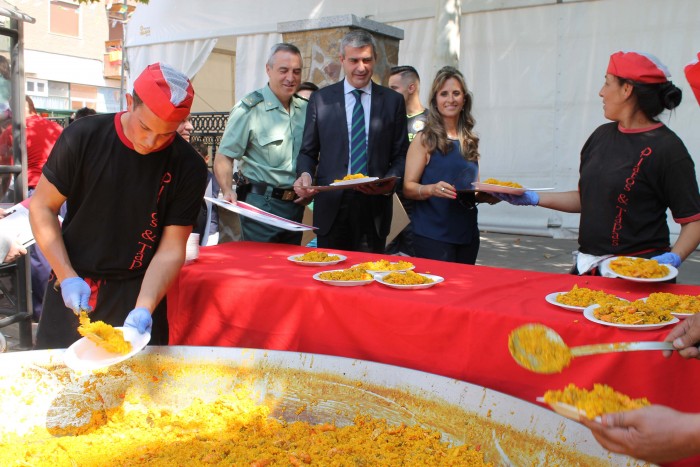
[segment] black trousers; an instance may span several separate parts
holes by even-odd
[[[321,248],[332,248],[353,251],[363,251],[375,253],[384,253],[386,245],[386,236],[380,237],[377,232],[374,221],[373,212],[373,205],[375,196],[363,194],[353,190],[344,190],[339,211],[333,224],[328,233],[317,237],[317,246]]]
[[[91,321],[101,321],[116,327],[121,327],[130,311],[134,308],[140,290],[143,277],[125,280],[85,279],[92,289],[90,304],[93,310],[89,315]],[[43,303],[43,308],[37,331],[35,349],[67,348],[82,337],[76,330],[79,325],[78,318],[73,311],[65,306],[60,290],[54,290],[55,277],[52,277],[46,290]],[[163,299],[152,315],[153,321],[152,335],[149,345],[168,345],[168,330],[166,300]]]
[[[418,257],[443,261],[475,265],[480,245],[479,231],[477,227],[473,232],[473,236],[469,244],[455,244],[438,241],[419,235],[414,235],[414,247],[416,256]]]

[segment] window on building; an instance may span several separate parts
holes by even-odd
[[[80,6],[76,3],[69,1],[50,0],[49,24],[50,32],[52,33],[75,37],[80,37],[80,23],[81,13]]]
[[[26,94],[32,96],[48,96],[48,82],[45,80],[41,80],[30,78],[26,78]]]
[[[70,110],[70,87],[69,83],[51,81],[32,78],[26,78],[26,94],[31,96],[37,109],[44,109],[52,111],[57,110]]]

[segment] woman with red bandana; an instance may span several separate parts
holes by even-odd
[[[672,110],[681,103],[682,93],[669,79],[667,68],[651,55],[635,52],[617,52],[611,55],[604,83],[599,93],[602,99],[605,117],[613,122],[598,127],[588,139],[581,152],[579,188],[575,191],[552,193],[538,193],[528,190],[522,196],[502,195],[497,196],[513,205],[537,205],[565,212],[580,213],[579,248],[577,263],[571,271],[576,274],[596,273],[596,266],[609,255],[623,255],[649,258],[678,267],[684,259],[694,251],[700,242],[700,199],[693,161],[680,138],[657,118],[665,109]],[[681,225],[680,235],[672,248],[665,213],[670,208],[675,221]]]
[[[603,415],[600,423],[583,418],[582,423],[589,428],[603,447],[613,452],[620,453],[655,463],[666,463],[683,459],[683,465],[698,465],[700,452],[700,413],[682,413],[668,407],[654,405],[637,410]],[[696,315],[683,321],[672,330],[665,340],[673,343],[675,348],[682,357],[700,359],[700,315]],[[700,105],[700,52],[697,59],[686,66],[685,74]],[[665,351],[665,356],[669,356],[672,352]]]

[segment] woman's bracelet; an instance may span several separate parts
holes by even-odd
[[[419,185],[418,191],[419,197],[422,201],[424,199],[421,192],[423,187],[423,185]]]

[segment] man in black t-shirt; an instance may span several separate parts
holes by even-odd
[[[175,131],[189,114],[195,91],[185,75],[164,64],[152,64],[135,80],[133,94],[127,94],[128,111],[77,120],[62,133],[45,166],[30,205],[30,221],[37,241],[52,267],[55,285],[48,287],[37,334],[36,349],[67,347],[79,338],[77,312],[89,309],[91,321],[100,320],[112,325],[136,328],[140,333],[151,332],[151,344],[167,345],[168,334],[164,296],[185,260],[185,244],[197,218],[207,179],[206,165],[194,149]],[[67,212],[62,226],[57,221],[58,210],[66,200]]]
[[[417,133],[424,128],[427,117],[427,112],[420,100],[420,76],[413,66],[396,66],[391,68],[388,86],[403,96],[406,104],[408,137],[410,143]],[[413,238],[413,227],[410,222],[387,247],[387,253],[394,254],[399,253],[414,257]],[[414,201],[404,197],[401,189],[399,187],[397,194],[405,211],[410,218],[413,212]]]

